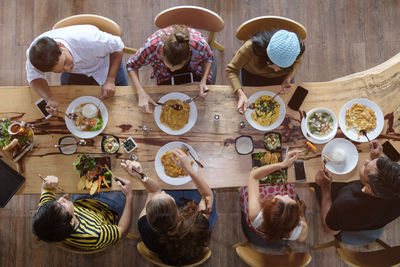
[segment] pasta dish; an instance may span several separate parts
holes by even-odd
[[[175,177],[174,178],[181,176],[186,176],[187,174],[183,169],[176,165],[171,156],[178,160],[178,159],[172,151],[167,151],[161,158],[161,162],[164,167],[165,174],[171,177]],[[187,152],[183,150],[181,151],[184,151],[187,155]],[[191,161],[191,164],[193,164],[193,161]]]
[[[376,128],[376,116],[374,111],[370,108],[369,108],[362,104],[356,103],[354,103],[350,108],[346,110],[346,116],[345,114],[346,122],[346,130],[347,130],[353,127],[353,128],[357,130],[357,131],[359,135],[361,130],[367,130],[365,131],[370,132]]]
[[[271,102],[272,97],[265,95],[263,95],[256,99],[254,103],[255,103],[255,109],[253,113],[251,113],[251,117],[254,122],[261,126],[269,126],[277,120],[279,116],[280,109],[280,105],[277,100],[273,99]]]
[[[183,103],[182,100],[176,99],[172,99],[165,102],[166,105],[162,105],[162,110],[160,118],[161,123],[162,123],[167,126],[173,130],[179,130],[183,128],[188,123],[190,110],[190,105],[187,103]],[[183,108],[181,110],[177,110],[170,106],[168,105],[175,105],[177,104],[182,105]]]

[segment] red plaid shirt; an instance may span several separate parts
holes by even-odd
[[[171,78],[171,73],[162,60],[163,39],[171,33],[172,28],[170,27],[159,30],[149,37],[142,48],[139,49],[127,62],[127,71],[137,70],[141,67],[151,63],[153,70],[151,77],[152,78],[156,77],[158,85],[159,84]],[[208,62],[213,63],[213,53],[207,42],[201,34],[201,33],[193,29],[189,28],[190,34],[190,39],[189,43],[192,53],[188,69],[202,78],[203,70],[203,65]],[[212,74],[210,71],[207,78],[207,82],[211,82]]]

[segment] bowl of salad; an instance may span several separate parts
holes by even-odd
[[[119,137],[112,135],[104,135],[102,139],[101,146],[102,150],[104,153],[113,154],[117,153],[120,147]]]
[[[330,138],[335,135],[337,131],[338,123],[337,119],[335,115],[331,110],[324,108],[316,108],[309,111],[306,115],[306,126],[307,134],[313,138],[320,141],[326,140]]]

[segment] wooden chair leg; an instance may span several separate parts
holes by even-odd
[[[314,250],[318,250],[334,246],[334,247],[338,248],[342,247],[341,246],[338,240],[335,239],[331,241],[323,244],[313,246],[312,249]]]
[[[222,52],[224,51],[224,48],[221,44],[214,40],[211,44],[211,48],[212,47]]]

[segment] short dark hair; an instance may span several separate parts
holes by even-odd
[[[38,40],[34,43],[30,49],[29,54],[29,59],[32,65],[39,70],[43,72],[50,72],[54,67],[58,63],[61,52],[60,48],[56,42],[51,38],[47,37],[43,37]]]
[[[378,174],[372,174],[368,176],[368,182],[375,196],[384,199],[396,199],[400,198],[400,165],[397,163],[385,157],[379,157],[377,161]]]
[[[48,242],[56,242],[65,240],[70,234],[74,232],[74,228],[70,223],[72,219],[72,215],[67,212],[57,201],[52,200],[45,203],[40,207],[35,215],[34,214],[32,225],[33,233],[41,240]]]

